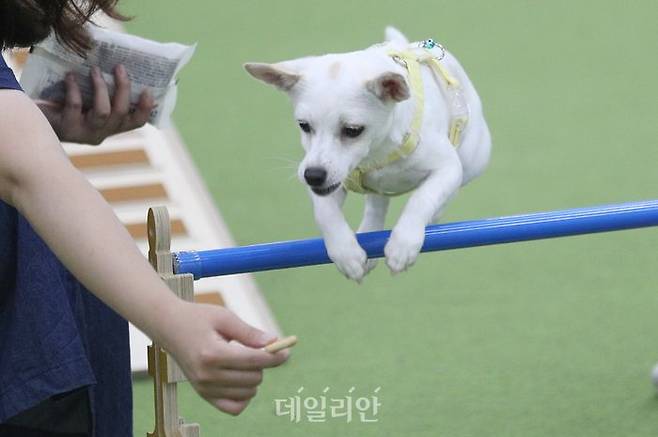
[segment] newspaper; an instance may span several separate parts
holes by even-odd
[[[114,68],[121,63],[126,69],[131,82],[131,105],[136,105],[142,92],[146,89],[150,91],[156,105],[150,116],[149,122],[157,127],[163,128],[169,126],[176,101],[177,91],[176,75],[190,59],[195,51],[196,45],[189,46],[177,43],[160,43],[132,35],[113,31],[90,25],[88,29],[92,40],[92,47],[84,58],[58,42],[53,34],[34,48],[26,63],[20,79],[22,87],[31,98],[64,103],[66,91],[64,80],[67,73],[74,73],[82,95],[83,111],[93,107],[93,83],[90,76],[91,67],[98,66],[108,86],[110,97],[114,92]]]

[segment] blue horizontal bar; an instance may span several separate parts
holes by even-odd
[[[658,200],[644,201],[519,215],[458,222],[428,226],[425,232],[425,241],[421,251],[426,252],[550,238],[658,226]],[[195,279],[225,275],[305,266],[330,263],[323,240],[319,238],[278,242],[231,248],[201,251],[185,251],[174,253],[174,272],[179,273],[192,273]],[[384,257],[384,247],[390,235],[390,230],[357,234],[357,239],[370,258]]]

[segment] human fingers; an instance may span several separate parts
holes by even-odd
[[[246,370],[220,369],[214,376],[214,380],[221,385],[228,387],[255,387],[262,383],[263,378],[263,374],[262,370]]]
[[[255,349],[235,344],[226,344],[222,353],[220,366],[227,369],[246,370],[257,370],[267,368],[277,367],[286,361],[289,357],[289,353],[286,349],[275,353],[270,353],[260,349]]]
[[[197,372],[194,376],[188,379],[197,387],[214,386],[240,388],[254,388],[261,384],[263,379],[263,374],[262,370],[242,370],[226,369],[213,366],[212,367],[203,369]]]
[[[228,399],[219,399],[213,402],[212,402],[215,407],[224,412],[235,416],[239,415],[248,405],[250,401],[236,401]]]
[[[64,106],[62,112],[62,127],[73,126],[77,126],[80,124],[80,120],[82,116],[82,96],[74,73],[68,73],[65,78],[65,84],[66,90]]]
[[[236,401],[244,401],[253,398],[257,393],[257,387],[226,387],[219,385],[212,385],[208,384],[195,387],[200,396],[206,399],[228,399]]]
[[[130,97],[131,83],[126,70],[122,64],[116,66],[114,70],[115,86],[114,94],[112,98],[111,107],[111,117],[117,125],[123,122],[123,119],[129,114],[130,106]]]
[[[144,90],[141,94],[139,99],[130,116],[124,123],[121,129],[125,131],[138,128],[144,125],[148,121],[155,106],[155,102],[149,90]]]
[[[224,310],[216,320],[216,328],[221,335],[229,340],[235,340],[246,346],[254,348],[262,348],[276,339],[274,335],[268,334],[246,323],[231,311]]]
[[[107,85],[98,67],[92,67],[91,72],[91,77],[94,90],[93,108],[88,112],[86,117],[88,122],[94,130],[104,127],[110,116],[112,109]]]

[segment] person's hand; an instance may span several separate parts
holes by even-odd
[[[146,91],[142,93],[136,106],[131,110],[130,99],[130,92],[131,84],[124,65],[119,65],[114,69],[115,85],[115,91],[113,97],[109,96],[108,87],[98,68],[94,67],[91,73],[91,77],[94,89],[94,96],[93,107],[87,110],[83,110],[81,92],[73,73],[67,74],[65,79],[66,95],[64,103],[59,103],[41,100],[36,102],[48,120],[61,141],[98,145],[109,136],[134,129],[143,126],[149,118],[151,112],[154,107],[154,98]]]
[[[287,360],[289,352],[285,350],[272,354],[260,349],[277,339],[249,325],[228,310],[215,305],[197,304],[181,301],[181,305],[177,305],[175,316],[165,322],[168,330],[163,336],[162,344],[174,357],[198,394],[221,411],[234,415],[240,414],[257,392],[257,386],[262,382],[263,369],[278,366]],[[232,339],[241,344],[229,343]]]

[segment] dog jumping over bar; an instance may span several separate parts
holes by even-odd
[[[383,229],[390,196],[411,193],[385,247],[386,263],[392,273],[398,273],[413,265],[423,244],[425,226],[437,220],[448,202],[461,187],[483,172],[489,161],[491,140],[478,94],[459,62],[440,44],[431,39],[412,43],[397,29],[390,27],[386,29],[386,42],[355,52],[307,57],[273,64],[247,63],[244,68],[254,77],[286,92],[292,101],[295,117],[301,130],[301,141],[306,152],[298,170],[299,179],[308,186],[314,208],[314,216],[325,241],[328,255],[345,276],[359,282],[375,266],[375,260],[368,260],[341,211],[347,191],[366,194],[365,211],[358,233]]]

